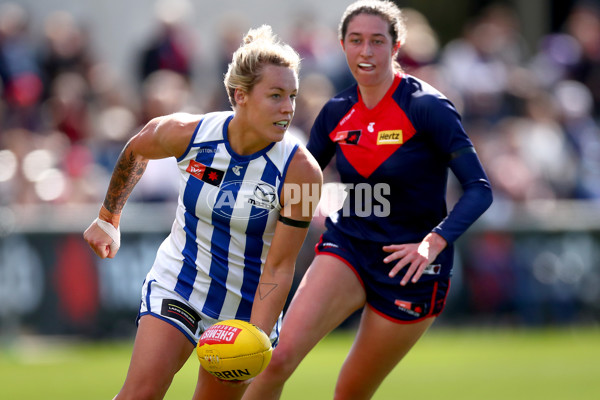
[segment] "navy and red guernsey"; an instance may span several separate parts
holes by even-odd
[[[332,98],[322,109],[313,126],[307,147],[323,169],[336,155],[336,165],[341,181],[348,187],[348,195],[343,208],[326,220],[327,227],[359,239],[386,244],[418,243],[431,231],[439,233],[451,245],[492,203],[491,187],[470,140],[464,130],[458,113],[450,101],[426,82],[405,74],[398,74],[384,98],[372,109],[368,109],[363,102],[356,84]],[[452,170],[463,188],[463,194],[450,213],[447,212],[446,197],[448,170]]]

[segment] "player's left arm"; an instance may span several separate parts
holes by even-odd
[[[401,281],[401,285],[406,285],[410,279],[413,283],[418,281],[427,265],[431,264],[447,245],[454,242],[492,203],[492,192],[490,184],[473,147],[466,147],[457,151],[451,156],[450,167],[462,186],[463,193],[446,218],[442,221],[419,243],[383,246],[383,250],[392,254],[383,259],[386,264],[396,260],[400,260],[390,271],[389,276],[393,277],[400,272],[403,268],[408,267],[406,273]]]
[[[447,152],[449,157],[448,165],[460,183],[463,190],[463,194],[448,215],[419,243],[395,244],[384,246],[383,250],[391,254],[383,259],[386,264],[399,260],[389,272],[389,276],[393,277],[406,267],[407,269],[401,281],[401,285],[405,285],[410,281],[417,282],[425,269],[447,246],[451,244],[475,222],[492,203],[492,192],[489,180],[473,146],[462,125],[460,116],[452,104],[447,100],[440,100],[434,96],[421,96],[416,104],[418,110],[414,115],[421,116],[422,129],[430,134],[431,142],[443,153]]]
[[[252,311],[251,322],[259,327],[269,334],[276,322],[285,304],[293,281],[296,259],[307,234],[310,222],[319,200],[322,183],[322,171],[314,158],[302,145],[296,152],[289,166],[280,200],[282,207],[273,238],[255,296]]]

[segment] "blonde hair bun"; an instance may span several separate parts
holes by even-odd
[[[268,25],[263,25],[259,27],[251,29],[245,36],[243,40],[243,44],[246,45],[250,44],[253,42],[261,41],[274,42],[274,35],[272,28]]]
[[[232,107],[236,106],[235,95],[235,90],[239,89],[250,92],[256,83],[261,79],[264,65],[272,65],[286,67],[292,69],[298,77],[300,65],[300,56],[292,47],[282,42],[273,32],[271,26],[267,25],[263,25],[257,28],[250,29],[244,37],[243,42],[239,48],[233,54],[232,59],[224,78],[224,84]]]

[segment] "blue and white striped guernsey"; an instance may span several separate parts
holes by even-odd
[[[246,156],[237,155],[232,149],[227,137],[227,127],[233,116],[233,112],[217,112],[204,115],[198,126],[184,155],[177,160],[181,176],[179,197],[175,220],[170,234],[160,246],[155,262],[148,276],[159,281],[164,287],[171,288],[188,301],[199,311],[212,318],[220,320],[233,318],[249,320],[253,301],[259,279],[274,232],[281,206],[279,200],[287,169],[300,142],[290,134],[286,134],[281,142],[273,143],[259,152]]]

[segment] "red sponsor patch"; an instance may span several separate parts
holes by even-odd
[[[359,128],[358,130],[344,131],[340,131],[336,133],[334,138],[333,141],[345,144],[357,144],[359,141],[362,132]]]
[[[394,304],[401,310],[407,313],[418,317],[422,315],[426,312],[426,308],[427,308],[425,304],[417,304],[407,301],[397,299]]]
[[[396,300],[395,303],[396,306],[406,309],[409,309],[409,311],[412,307],[412,303],[407,301],[400,300]]]
[[[194,160],[190,160],[190,162],[186,171],[197,178],[201,180],[202,180],[204,174],[206,170],[206,166]]]
[[[225,325],[214,325],[208,329],[204,332],[200,338],[199,345],[210,344],[233,344],[240,333],[242,329],[234,327]]]
[[[224,176],[224,172],[207,166],[199,162],[194,160],[190,160],[188,167],[186,171],[196,178],[202,181],[210,184],[214,186],[219,186]]]

